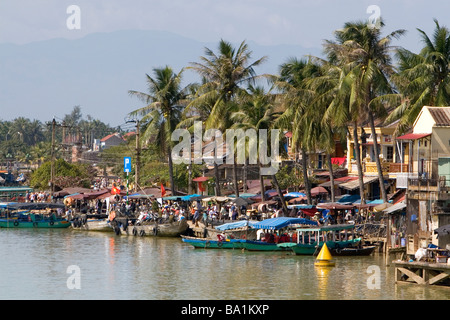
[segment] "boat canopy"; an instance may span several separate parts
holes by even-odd
[[[298,228],[297,231],[333,231],[350,230],[355,228],[355,225],[353,224],[338,224],[336,225],[331,225],[323,226],[312,228]]]
[[[242,220],[242,221],[235,222],[223,224],[223,225],[216,226],[215,229],[222,231],[240,228],[247,227],[245,226],[254,227],[252,226],[256,223],[251,221],[246,220]]]
[[[295,224],[312,225],[317,225],[319,224],[315,221],[310,220],[302,218],[279,217],[277,218],[272,218],[263,220],[259,222],[253,224],[253,228],[258,229],[268,229],[273,230],[280,229],[287,226]]]
[[[37,203],[32,202],[34,203],[10,203],[6,204],[5,208],[7,209],[14,210],[41,210],[48,209],[65,208],[65,204],[55,203],[35,202]]]

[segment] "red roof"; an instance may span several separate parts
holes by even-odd
[[[208,180],[212,177],[200,177],[192,179],[192,181],[199,182],[203,182]]]
[[[429,133],[412,133],[397,137],[396,139],[401,140],[414,140],[423,138],[432,135]]]

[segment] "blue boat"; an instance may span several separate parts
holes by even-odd
[[[68,220],[58,216],[54,211],[56,210],[65,208],[64,204],[48,203],[42,203],[39,202],[35,203],[2,203],[0,206],[0,228],[66,228],[72,226]]]
[[[276,231],[287,228],[296,228],[302,226],[316,226],[319,224],[315,221],[303,218],[279,217],[277,218],[266,219],[252,225],[252,228],[265,230],[272,231]],[[267,241],[251,239],[246,239],[241,242],[242,248],[251,251],[285,251],[290,250],[290,247],[278,246],[276,242]],[[286,242],[287,240],[281,240]]]

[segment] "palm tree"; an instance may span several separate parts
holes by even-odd
[[[184,108],[183,100],[186,96],[186,88],[181,88],[182,75],[183,70],[175,74],[171,67],[167,66],[163,68],[153,68],[154,78],[146,73],[148,89],[148,93],[130,90],[129,94],[140,99],[148,105],[130,112],[130,116],[142,116],[141,121],[143,129],[142,138],[146,143],[152,141],[157,144],[161,154],[168,158],[169,171],[172,194],[176,195],[174,180],[172,153],[172,146],[171,135],[181,118],[182,112]]]
[[[431,37],[426,34],[423,30],[418,29],[424,46],[418,55],[406,49],[402,48],[397,50],[397,57],[399,66],[399,70],[394,79],[399,91],[398,99],[400,103],[396,109],[391,113],[387,120],[390,122],[399,119],[399,131],[405,131],[412,125],[418,114],[424,105],[433,106],[446,106],[450,104],[450,30],[446,27],[440,25],[438,21],[434,19],[435,25],[435,29]]]
[[[311,114],[313,112],[312,103],[316,94],[308,88],[308,82],[312,78],[319,75],[320,69],[318,65],[304,59],[291,58],[280,66],[280,77],[275,81],[275,85],[281,90],[283,102],[286,106],[286,110],[277,120],[275,124],[278,127],[290,130],[292,133],[292,141],[295,152],[301,151],[301,158],[305,189],[308,203],[312,204],[311,189],[308,176],[307,152],[311,150],[312,144],[307,144],[307,140],[312,138],[307,134],[306,129],[309,126],[312,119]]]
[[[273,122],[278,114],[275,110],[274,96],[269,92],[265,92],[265,89],[261,86],[254,86],[250,85],[247,92],[242,92],[239,98],[239,110],[232,113],[230,118],[234,124],[230,127],[234,129],[253,130],[257,133],[261,130],[269,130],[272,126]],[[251,155],[250,153],[259,154],[257,150],[257,145],[253,148],[246,143],[244,153],[245,151],[244,180],[244,185],[246,184],[247,164]],[[258,160],[260,167],[260,184],[261,200],[264,201],[264,195],[265,191],[264,184],[264,177],[261,173],[261,164]]]
[[[357,135],[357,126],[365,121],[370,124],[374,145],[374,155],[377,168],[382,201],[387,202],[387,197],[379,154],[377,136],[374,121],[374,117],[387,118],[387,112],[385,106],[378,97],[394,93],[389,79],[394,73],[390,55],[392,40],[404,34],[405,30],[397,30],[384,37],[381,36],[381,29],[385,24],[381,21],[380,28],[370,28],[366,22],[350,22],[345,24],[344,28],[336,31],[336,41],[326,41],[325,50],[328,54],[330,61],[347,68],[348,72],[345,78],[347,82],[349,98],[348,102],[352,109],[353,129],[355,141],[355,150],[357,154],[357,163],[360,181],[360,190],[363,186],[359,150],[359,143]],[[361,203],[364,203],[364,196],[361,189]]]
[[[265,61],[266,57],[261,58],[251,63],[252,54],[244,40],[237,49],[230,43],[221,39],[218,46],[218,54],[214,53],[211,49],[205,48],[205,56],[200,57],[200,62],[192,62],[189,68],[195,70],[201,77],[205,79],[205,83],[198,89],[200,93],[196,99],[189,104],[200,105],[214,101],[211,111],[205,123],[206,129],[215,129],[224,130],[231,127],[232,123],[230,119],[231,113],[237,110],[237,106],[234,101],[239,92],[242,92],[247,84],[254,83],[257,77],[254,68]],[[236,161],[233,161],[235,195],[239,197],[239,187],[237,181],[236,170]],[[215,164],[216,180],[216,186],[219,182],[218,178],[218,168]]]

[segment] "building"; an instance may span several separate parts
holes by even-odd
[[[444,248],[449,242],[448,237],[437,237],[433,231],[442,226],[450,224],[450,107],[434,107],[424,106],[414,122],[412,132],[406,134],[396,138],[404,171],[397,180],[397,188],[406,188],[406,234],[408,235],[407,254],[413,254],[419,248],[431,243]]]

